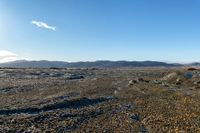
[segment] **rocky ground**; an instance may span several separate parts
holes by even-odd
[[[195,133],[200,132],[200,70],[188,70],[180,68],[174,69],[155,68],[115,69],[55,69],[0,69],[0,132],[19,133],[24,132],[29,133],[33,132],[37,133],[44,132],[48,133],[53,132],[103,132],[107,133],[118,132],[124,132],[157,133],[166,132]]]

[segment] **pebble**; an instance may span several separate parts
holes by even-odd
[[[139,116],[136,114],[132,114],[130,117],[130,119],[134,122],[136,122],[140,120]]]

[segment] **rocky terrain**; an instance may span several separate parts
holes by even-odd
[[[164,68],[150,68],[118,69],[60,69],[56,68],[48,69],[5,69],[0,69],[0,132],[17,133],[38,133],[43,132],[47,133],[56,132],[102,132],[106,133],[119,132],[130,133],[134,132],[147,133],[175,132],[179,133],[195,133],[200,132],[200,70],[179,68],[168,69]]]

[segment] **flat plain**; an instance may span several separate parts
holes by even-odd
[[[44,132],[48,133],[53,132],[102,132],[106,133],[119,132],[125,132],[130,133],[135,132],[146,133],[177,132],[185,133],[183,132],[193,133],[200,132],[200,70],[188,70],[184,68],[141,68],[119,69],[58,69],[54,68],[50,69],[10,69],[2,68],[0,71],[0,132],[19,133],[24,132],[29,133],[33,132],[37,133]]]

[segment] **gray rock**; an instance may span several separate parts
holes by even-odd
[[[84,79],[84,76],[82,75],[71,74],[71,75],[66,76],[66,79],[71,80],[80,79]]]
[[[162,86],[165,87],[169,87],[169,85],[165,83],[162,82]]]
[[[50,76],[53,77],[60,77],[64,76],[64,73],[50,73]]]
[[[162,80],[166,81],[169,80],[173,79],[179,75],[175,72],[174,72],[172,73],[171,73],[163,77]]]
[[[139,82],[135,80],[130,80],[128,85],[131,86]]]
[[[140,133],[148,133],[148,131],[145,127],[144,125],[140,125]]]
[[[153,80],[153,83],[156,84],[162,84],[162,81],[158,80]]]
[[[136,122],[140,120],[139,115],[135,114],[132,114],[130,117],[130,119],[134,122]]]
[[[184,75],[185,78],[192,78],[193,77],[193,73],[191,72],[186,72]]]

